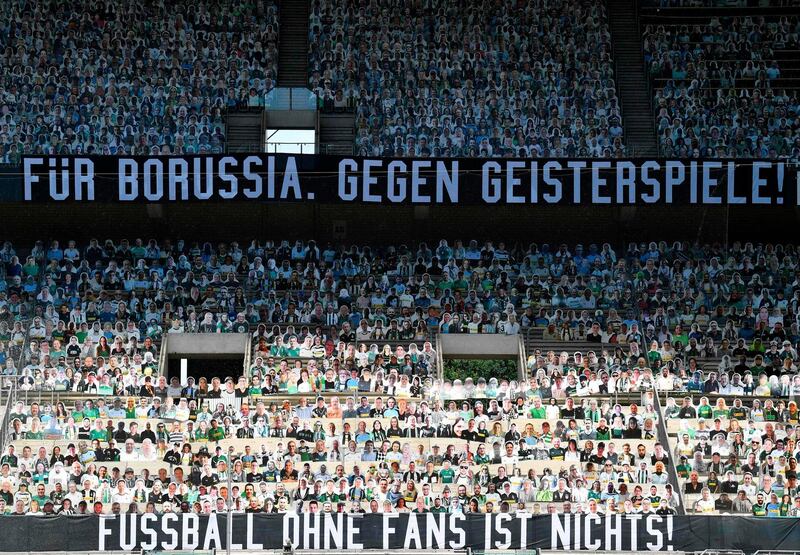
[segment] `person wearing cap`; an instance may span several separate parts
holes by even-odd
[[[225,462],[227,465],[228,459],[227,455],[223,451],[221,446],[217,445],[215,449],[215,455],[211,457],[210,461],[211,467],[217,468],[220,462]]]

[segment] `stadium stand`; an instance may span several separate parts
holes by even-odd
[[[39,2],[11,2],[3,12],[0,30],[0,101],[5,108],[0,116],[0,163],[17,163],[22,154],[144,154],[221,153],[225,147],[225,109],[238,106],[263,106],[264,96],[274,86],[277,70],[278,11],[275,3],[234,0],[174,4],[160,1],[135,4],[109,3],[81,3],[74,5],[50,0]]]
[[[433,511],[508,512],[525,507],[535,513],[563,509],[573,503],[582,508],[593,502],[613,510],[638,511],[674,510],[678,502],[664,472],[671,456],[646,431],[650,417],[637,416],[636,404],[624,409],[596,399],[573,406],[570,399],[561,407],[551,405],[546,418],[536,404],[519,403],[473,400],[442,402],[388,398],[384,405],[382,396],[347,397],[344,405],[337,396],[318,397],[314,403],[303,397],[256,397],[233,411],[211,395],[185,389],[177,406],[171,396],[122,400],[101,398],[75,402],[74,407],[17,403],[10,418],[17,428],[0,463],[0,479],[7,508],[22,498],[27,507],[34,500],[46,511],[75,508],[84,511],[162,510],[165,503],[175,510],[213,511],[230,472],[239,510],[361,510],[371,508],[371,512],[420,508]],[[631,422],[624,434],[612,437],[604,422],[618,413]],[[578,430],[576,418],[566,416],[584,408],[598,413],[599,420]],[[35,500],[23,495],[30,485]],[[235,448],[229,460],[227,447]]]
[[[644,12],[644,53],[654,92],[656,128],[663,156],[741,158],[788,158],[797,160],[800,155],[800,138],[796,121],[800,112],[800,66],[798,62],[800,20],[796,14],[797,2],[787,2],[781,8],[776,1],[775,6],[741,8],[736,5],[715,10],[695,9],[660,9]],[[681,3],[675,4],[701,5],[705,3]]]
[[[797,491],[797,475],[796,428],[798,424],[798,409],[795,401],[752,399],[743,403],[741,398],[735,398],[729,407],[724,396],[719,396],[712,405],[707,397],[701,397],[696,407],[688,396],[679,404],[670,398],[674,413],[667,425],[675,443],[674,454],[687,506],[695,513],[743,513],[761,516],[786,516],[798,514]]]
[[[415,247],[320,247],[314,242],[251,242],[246,251],[235,242],[218,246],[137,240],[120,242],[91,240],[82,250],[71,240],[64,249],[56,240],[29,258],[31,288],[37,308],[27,332],[30,342],[15,358],[25,382],[45,379],[39,366],[80,356],[95,356],[102,367],[114,355],[126,356],[120,364],[152,369],[157,363],[159,342],[165,333],[251,333],[255,358],[315,360],[327,364],[337,358],[361,368],[373,363],[379,352],[390,369],[408,368],[408,375],[424,377],[435,360],[429,355],[433,335],[454,333],[525,334],[532,368],[553,362],[536,360],[538,355],[566,350],[569,344],[606,364],[636,366],[640,357],[648,364],[666,363],[678,373],[712,369],[726,375],[751,359],[756,368],[796,370],[786,352],[793,352],[798,340],[798,291],[795,246],[735,244],[726,252],[684,244],[631,244],[620,257],[608,244],[569,247],[499,245],[440,241],[435,251],[422,242]],[[9,243],[7,274],[23,273]],[[24,340],[22,322],[9,322],[8,330],[16,330],[16,343]],[[48,260],[39,271],[37,257]],[[22,309],[9,305],[12,315]]]
[[[678,512],[798,515],[795,430],[798,423],[797,313],[799,298],[795,245],[733,244],[729,250],[678,244],[631,244],[619,255],[609,245],[516,247],[440,242],[434,251],[426,245],[366,248],[281,242],[206,245],[135,240],[37,245],[32,249],[35,307],[24,337],[20,372],[5,369],[17,395],[5,416],[7,444],[0,462],[0,503],[3,510],[51,514],[226,510],[227,487],[233,488],[236,512],[286,511],[585,512],[674,514]],[[523,333],[532,343],[525,380],[438,379],[434,333]],[[164,333],[249,333],[252,364],[234,376],[209,375],[184,382],[160,374],[158,346]],[[442,310],[441,318],[422,317],[410,308],[422,299]],[[506,330],[472,317],[483,310],[505,315]],[[13,245],[5,244],[7,276],[20,271]],[[460,327],[445,316],[452,311],[470,315]]]
[[[63,205],[14,217],[35,221],[37,241],[22,241],[13,218],[2,222],[7,238],[0,250],[0,515],[387,513],[594,515],[800,517],[800,488],[797,477],[800,376],[800,266],[791,228],[770,244],[757,226],[729,234],[730,218],[693,198],[685,212],[666,184],[664,205],[701,222],[674,220],[658,242],[640,242],[655,227],[642,203],[622,201],[600,216],[599,201],[585,206],[537,206],[488,240],[465,240],[455,220],[422,225],[431,216],[425,203],[366,207],[358,200],[331,204],[320,218],[314,196],[297,196],[301,202],[225,212],[214,235],[188,225],[184,241],[165,231],[208,216],[210,208],[150,201],[140,222],[123,222],[124,209],[96,215],[109,229],[96,239]],[[236,109],[257,137],[278,105],[278,62],[294,58],[280,88],[307,80],[302,106],[320,130],[321,115],[306,105],[317,98],[320,113],[336,114],[347,138],[345,152],[371,157],[639,158],[625,136],[620,68],[605,0],[312,1],[294,6],[279,42],[280,15],[289,2],[230,0],[122,3],[17,0],[0,11],[0,164],[12,166],[0,178],[20,181],[19,158],[25,154],[177,155],[229,153],[226,114]],[[800,160],[800,22],[797,1],[659,0],[626,6],[624,21],[638,24],[625,48],[649,73],[625,81],[648,107],[632,127],[645,135],[653,122],[662,156],[677,160],[693,158]],[[444,345],[453,336],[514,344],[516,375],[446,375]],[[242,341],[241,362],[215,368],[212,352],[200,372],[178,374],[167,356],[172,341],[210,342],[223,336]],[[776,167],[776,204],[790,204],[794,165]],[[356,217],[378,227],[393,218],[390,243],[347,227]],[[300,156],[298,175],[333,182],[329,156],[311,171]],[[594,229],[570,246],[563,230],[579,219]],[[724,222],[724,243],[703,243],[704,228]],[[500,203],[478,216],[476,226],[507,218]],[[562,520],[547,517],[556,537],[587,534],[584,527],[555,530]],[[613,187],[600,168],[592,168],[592,188]],[[142,171],[142,191],[166,177]],[[503,186],[524,188],[508,165]],[[49,191],[82,185],[58,183],[54,163]],[[538,186],[539,165],[530,164],[531,192]],[[419,168],[401,185],[420,186]],[[307,41],[308,52],[277,51]],[[96,207],[73,200],[76,214]],[[685,188],[698,195],[696,171]],[[755,192],[740,209],[755,211]],[[619,237],[604,227],[619,220]],[[352,179],[370,174],[363,163]],[[701,194],[713,198],[705,176]],[[98,174],[98,192],[110,177]],[[578,166],[572,191],[581,189]],[[617,535],[611,518],[605,535]]]
[[[612,53],[604,3],[593,1],[458,3],[439,1],[416,5],[404,2],[336,3],[320,0],[312,3],[309,28],[309,87],[316,92],[325,110],[356,110],[356,152],[368,156],[557,156],[612,157],[624,152],[621,114],[615,88]],[[554,25],[560,26],[557,34],[548,31]]]

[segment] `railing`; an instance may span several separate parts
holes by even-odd
[[[527,350],[525,344],[525,337],[521,334],[517,334],[518,342],[518,378],[521,382],[527,380]]]
[[[316,111],[319,104],[319,100],[316,94],[312,91],[303,87],[277,87],[265,94],[264,101],[264,108],[267,110],[281,110],[286,111],[301,110]]]
[[[248,383],[250,378],[249,372],[252,365],[253,356],[254,350],[252,335],[248,334],[247,344],[243,361],[243,375],[247,377]]]
[[[156,375],[159,376],[163,375],[164,370],[166,367],[167,357],[168,347],[167,349],[168,338],[169,334],[164,329],[162,336],[159,347],[158,367]]]
[[[745,8],[755,12],[767,9],[786,8],[796,7],[796,2],[793,0],[770,0],[768,6],[748,6],[748,0],[641,0],[641,7],[650,8],[737,8]]]
[[[330,154],[337,152],[341,152],[342,145],[331,143],[307,142],[269,142],[267,143],[254,143],[246,144],[238,143],[226,146],[226,152],[230,154],[264,153],[275,154],[307,154],[312,155],[317,154],[321,155]]]
[[[667,452],[671,452],[668,432],[659,395],[658,389],[654,389],[653,393],[656,402],[654,403],[658,418],[657,426],[659,440],[663,446],[666,446]],[[673,464],[666,465],[670,483],[673,489],[673,495],[676,495],[681,504],[676,511],[678,515],[686,515],[686,506],[682,488],[680,486],[680,482],[677,474],[676,467],[677,461],[673,461]]]
[[[66,550],[62,551],[10,551],[4,552],[4,555],[140,555],[156,553],[157,552],[149,552],[141,550],[127,551],[115,551],[111,550],[101,551],[79,550]],[[199,555],[215,555],[216,550],[206,551],[196,550],[191,553]],[[45,519],[55,517],[42,516],[37,518]],[[171,552],[175,554],[180,552]]]
[[[282,153],[291,154],[318,154],[318,144],[315,142],[272,142],[268,140],[263,151],[269,154],[278,154]]]
[[[0,423],[1,428],[0,431],[0,453],[4,453],[11,433],[10,419],[10,415],[17,400],[18,386],[19,375],[5,375],[0,378],[0,396],[1,398],[6,387],[8,390],[5,399],[4,404],[0,405],[4,407],[4,411]]]
[[[30,325],[33,319],[33,315],[37,304],[36,296],[41,291],[44,281],[46,262],[46,248],[41,257],[35,261],[39,264],[40,269],[37,280],[37,285],[32,303],[32,308],[31,313],[28,318],[22,320],[25,332],[25,338],[22,345],[21,352],[17,361],[17,371],[20,375],[24,367],[25,356],[30,347]],[[49,239],[46,245],[50,246],[51,242]]]
[[[442,349],[441,334],[437,333],[435,337],[435,345],[437,361],[437,378],[441,384],[443,380],[444,368],[444,359]]]

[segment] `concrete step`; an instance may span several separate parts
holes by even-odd
[[[615,74],[615,82],[622,109],[622,119],[625,132],[625,144],[636,153],[657,153],[657,144],[654,129],[652,99],[649,92],[648,79],[642,53],[641,36],[639,30],[639,16],[635,3],[628,0],[607,0],[607,8],[614,52]]]
[[[309,0],[289,0],[281,3],[280,16],[280,32],[278,86],[295,87],[306,87],[308,80],[308,66],[307,62],[309,14]]]

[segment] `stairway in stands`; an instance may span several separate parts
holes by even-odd
[[[226,115],[226,135],[227,151],[231,153],[246,153],[259,152],[263,151],[264,138],[263,117],[263,110],[259,108],[257,109],[251,109],[231,110]]]
[[[319,138],[320,154],[345,155],[349,156],[354,154],[353,149],[355,133],[354,112],[342,112],[340,113],[320,113],[319,124],[320,134]]]
[[[617,93],[621,104],[626,147],[630,156],[651,156],[658,155],[654,123],[653,102],[650,92],[642,51],[642,42],[637,9],[637,3],[630,0],[608,0],[608,14],[612,39]]]
[[[307,74],[309,11],[309,0],[282,0],[280,7],[280,25],[278,83],[279,87],[307,87],[308,78]]]
[[[560,340],[544,339],[543,335],[544,327],[534,327],[523,330],[526,356],[536,355],[538,350],[542,356],[546,356],[549,351],[559,354],[563,351],[567,352],[571,355],[575,352],[581,352],[583,355],[593,350],[599,357],[604,345],[587,341],[564,341]]]
[[[308,41],[310,5],[309,0],[282,0],[280,8],[280,30],[278,84],[281,87],[308,87]],[[352,155],[354,138],[354,113],[319,113],[318,127],[319,133],[318,140],[319,154],[331,154]]]
[[[643,34],[649,26],[663,26],[665,30],[674,34],[683,26],[693,27],[697,25],[704,29],[713,21],[725,26],[732,22],[731,18],[739,18],[741,24],[745,18],[752,18],[757,21],[762,18],[767,25],[774,23],[783,18],[797,16],[797,6],[777,3],[773,5],[751,5],[746,6],[679,8],[642,7],[639,14],[640,30]],[[763,60],[768,67],[775,61],[780,69],[779,77],[767,80],[761,85],[754,76],[739,75],[732,86],[727,85],[722,90],[725,96],[731,93],[738,98],[743,94],[752,95],[757,89],[763,97],[770,91],[777,96],[787,95],[791,99],[800,93],[800,49],[791,41],[786,41],[782,44],[774,44],[764,56]],[[654,98],[657,91],[664,88],[671,80],[679,85],[691,83],[691,78],[675,79],[670,75],[659,75],[653,79],[652,89]],[[726,54],[726,62],[734,67],[744,68],[751,58],[749,51]],[[722,85],[718,75],[711,74],[701,93],[709,88],[715,96]],[[686,45],[692,49],[701,43],[691,42]]]

